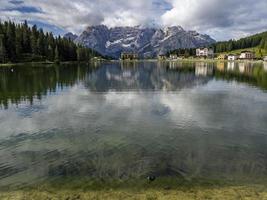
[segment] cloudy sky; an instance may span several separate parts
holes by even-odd
[[[54,32],[56,34],[63,34],[70,31],[79,34],[87,25],[93,25],[104,24],[110,26],[132,26],[136,25],[155,26],[165,27],[166,26],[181,25],[187,30],[196,30],[210,35],[217,40],[225,40],[233,38],[239,38],[254,33],[267,30],[267,0],[135,0],[133,1],[119,0],[33,0],[0,0],[0,16],[1,20],[11,20],[20,21],[27,20],[32,24],[36,24],[42,27],[46,30]]]

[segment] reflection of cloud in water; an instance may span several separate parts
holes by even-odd
[[[46,178],[73,174],[101,177],[109,176],[118,177],[140,176],[149,173],[153,173],[158,175],[181,174],[187,178],[209,175],[217,176],[217,166],[221,168],[221,174],[230,176],[236,173],[232,168],[240,168],[250,162],[264,162],[257,159],[253,152],[246,152],[246,157],[238,151],[233,151],[228,145],[239,145],[240,140],[245,144],[255,147],[255,140],[248,142],[248,135],[254,135],[255,139],[262,137],[267,126],[262,122],[267,119],[266,113],[261,106],[267,103],[265,98],[257,98],[259,91],[255,90],[246,93],[242,92],[244,88],[238,86],[226,88],[227,83],[212,81],[207,85],[198,87],[194,89],[185,89],[178,92],[120,92],[92,93],[80,87],[75,87],[57,96],[49,96],[41,101],[42,109],[38,112],[32,112],[31,116],[23,117],[14,109],[8,112],[4,111],[1,117],[1,128],[3,127],[5,137],[12,134],[18,136],[0,140],[0,160],[4,161],[0,166],[5,165],[4,169],[8,169],[10,176],[0,181],[0,185],[10,183],[14,181],[21,181],[20,177],[30,173],[32,177],[26,177],[27,182],[34,182],[35,178]],[[253,174],[262,174],[256,168],[243,168],[239,173],[253,172]],[[229,155],[239,156],[238,161],[234,161]],[[253,107],[247,106],[252,102],[256,103]],[[9,126],[10,120],[17,126]],[[28,134],[21,135],[22,131]],[[212,164],[209,159],[213,160]]]
[[[152,173],[158,175],[181,174],[187,178],[203,176],[208,177],[230,177],[251,175],[252,176],[261,176],[267,173],[267,169],[260,166],[267,166],[266,159],[262,159],[267,153],[263,151],[266,147],[267,112],[264,108],[267,104],[267,94],[246,85],[235,82],[229,82],[201,78],[196,80],[194,70],[186,75],[179,71],[175,72],[164,69],[154,69],[140,77],[138,72],[128,69],[122,73],[113,67],[88,74],[85,85],[77,85],[65,90],[60,94],[48,96],[30,106],[22,104],[5,110],[0,110],[0,124],[1,130],[0,141],[0,185],[28,180],[61,176],[66,175],[77,175],[99,177],[111,176],[117,178],[137,177]],[[144,91],[143,88],[160,88],[159,91]],[[124,90],[131,88],[141,88],[141,90],[130,91]],[[10,175],[4,178],[1,174],[7,171]],[[107,82],[97,79],[103,75]],[[123,84],[130,79],[129,85]],[[148,84],[142,83],[149,78]],[[151,68],[142,68],[142,70],[151,70]],[[169,92],[161,90],[166,87]],[[174,86],[174,90],[168,90]]]
[[[248,88],[242,85],[236,85],[235,88],[223,82],[217,82],[213,81],[206,86],[202,86],[192,89],[185,89],[178,92],[160,93],[162,92],[154,93],[150,92],[146,93],[140,92],[122,92],[92,93],[80,87],[75,87],[59,95],[53,96],[49,96],[41,101],[37,105],[14,108],[9,110],[2,110],[0,113],[0,127],[3,129],[1,138],[11,135],[16,135],[22,133],[29,133],[31,134],[46,131],[50,129],[60,129],[71,128],[80,129],[89,127],[97,122],[101,124],[113,124],[117,117],[127,120],[140,121],[145,120],[150,121],[150,115],[158,115],[162,117],[162,120],[170,120],[178,125],[185,122],[194,125],[209,124],[215,127],[223,121],[211,123],[208,120],[221,116],[219,112],[227,116],[231,114],[234,106],[238,110],[242,104],[243,101],[244,106],[248,103],[241,100],[243,99],[265,103],[264,97],[258,96],[256,91],[249,93],[242,93]],[[260,109],[255,111],[251,110],[250,114],[261,113]],[[210,94],[215,92],[213,101],[210,100]],[[208,119],[204,116],[210,117]],[[86,123],[81,122],[86,121]]]

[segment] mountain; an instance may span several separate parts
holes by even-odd
[[[78,37],[75,40],[76,43],[81,44],[85,46],[93,49],[99,52],[104,55],[111,56],[115,58],[119,58],[122,52],[131,52],[138,53],[140,57],[154,57],[160,54],[166,54],[168,51],[180,48],[192,48],[209,45],[217,42],[209,36],[200,34],[195,31],[185,31],[182,27],[178,26],[168,27],[163,29],[157,28],[145,28],[140,26],[130,27],[120,27],[108,28],[106,25],[90,26]]]
[[[77,35],[70,32],[66,34],[65,33],[64,38],[69,39],[72,41],[76,40],[78,37]]]

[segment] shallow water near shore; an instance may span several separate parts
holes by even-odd
[[[54,183],[67,187],[66,183],[79,179],[75,184],[76,189],[88,183],[86,189],[101,188],[112,188],[116,182],[118,187],[131,186],[138,184],[145,188],[150,184],[146,177],[151,176],[156,178],[152,186],[159,184],[161,189],[195,183],[217,185],[232,183],[239,185],[250,183],[265,185],[267,176],[267,67],[266,63],[242,63],[220,62],[216,63],[194,62],[123,62],[100,62],[87,65],[74,64],[58,66],[48,65],[0,67],[0,188],[4,190],[15,188],[29,188],[33,186]],[[166,179],[171,181],[161,181]]]

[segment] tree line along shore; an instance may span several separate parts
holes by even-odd
[[[36,25],[29,26],[26,20],[24,23],[18,24],[10,21],[0,22],[0,64],[7,63],[14,63],[37,62],[55,62],[78,61],[87,61],[96,56],[102,56],[94,50],[76,44],[72,41],[68,39],[64,38],[60,36],[55,37],[52,33],[45,33],[42,29],[38,29]]]

